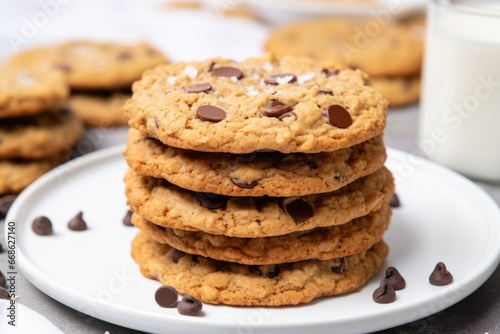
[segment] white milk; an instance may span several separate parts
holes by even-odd
[[[429,24],[426,42],[426,50],[424,66],[419,135],[419,147],[433,160],[472,177],[500,182],[500,3],[489,1],[468,1],[474,5],[488,8],[489,15],[453,10],[446,6],[431,4],[429,12]]]

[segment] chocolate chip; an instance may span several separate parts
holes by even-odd
[[[254,188],[254,187],[258,185],[258,182],[254,180],[254,181],[249,182],[249,183],[237,178],[231,178],[231,181],[237,186],[241,188],[248,189]]]
[[[453,279],[452,275],[447,269],[444,263],[443,262],[439,262],[431,274],[429,278],[429,282],[433,285],[440,286],[448,285],[448,284],[452,283]]]
[[[228,197],[221,195],[214,194],[210,193],[197,193],[196,196],[200,205],[209,209],[212,210],[223,208],[225,208],[227,203]]]
[[[295,116],[297,115],[293,112],[289,112],[287,113],[286,113],[278,117],[279,120],[283,120],[285,118]]]
[[[253,161],[257,158],[257,152],[253,152],[248,154],[243,155],[244,160],[248,163],[252,162]]]
[[[13,195],[7,195],[0,198],[0,219],[1,219],[5,218],[11,206],[15,200],[17,196]]]
[[[72,71],[72,67],[69,65],[64,63],[60,63],[60,64],[55,65],[55,69],[59,70],[63,72],[68,73]]]
[[[404,289],[406,285],[406,281],[405,280],[396,268],[391,266],[386,269],[385,277],[393,287],[395,290],[399,290]]]
[[[7,288],[7,283],[6,278],[2,272],[0,270],[0,287]]]
[[[319,92],[321,94],[334,95],[332,90],[328,89],[320,89]]]
[[[203,306],[202,302],[193,296],[188,294],[187,294],[182,297],[181,301],[177,304],[177,309],[180,314],[190,316],[194,316],[198,315],[201,311]]]
[[[203,121],[215,122],[219,122],[226,118],[226,112],[222,109],[218,107],[210,105],[203,105],[199,107],[198,108],[196,114],[197,118]]]
[[[291,104],[285,104],[279,101],[275,100],[271,100],[266,107],[266,109],[261,113],[265,116],[270,117],[279,117],[293,110],[293,108]]]
[[[306,161],[305,164],[309,166],[312,169],[317,169],[319,167],[315,161]]]
[[[267,84],[274,85],[290,83],[293,83],[297,81],[297,77],[293,74],[288,73],[284,73],[282,74],[278,74],[270,76],[265,78],[264,81]]]
[[[0,299],[10,300],[11,299],[10,296],[9,292],[5,289],[4,288],[0,288]]]
[[[128,60],[132,58],[132,54],[130,52],[126,51],[122,51],[117,54],[117,59],[120,60]]]
[[[395,193],[394,192],[389,201],[389,203],[390,207],[395,208],[397,208],[401,206],[400,201],[398,195]]]
[[[47,217],[43,216],[42,216],[35,218],[32,224],[32,230],[38,235],[44,236],[52,234],[52,223]]]
[[[128,210],[122,220],[123,225],[128,226],[134,226],[131,221],[131,219],[133,212],[130,210]]]
[[[239,80],[243,77],[243,73],[238,68],[226,66],[222,66],[224,67],[220,67],[212,69],[212,75],[218,77],[235,77]]]
[[[373,293],[373,300],[378,303],[385,304],[393,302],[396,298],[396,294],[394,288],[386,278],[382,279],[380,283],[380,287],[376,289]]]
[[[167,308],[173,307],[177,305],[178,299],[178,294],[177,290],[173,287],[171,286],[165,285],[158,288],[155,293],[155,300],[159,306]]]
[[[281,271],[278,265],[275,265],[272,271],[268,271],[266,274],[267,277],[273,279],[271,278],[277,277],[280,273]]]
[[[283,201],[283,206],[285,211],[294,221],[297,224],[301,223],[307,220],[313,216],[313,210],[312,206],[308,203],[301,199],[287,199]]]
[[[83,219],[83,212],[81,211],[79,212],[78,212],[76,216],[69,221],[67,225],[70,230],[75,231],[83,231],[87,229],[87,225],[85,221]]]
[[[184,91],[188,93],[198,93],[210,91],[212,88],[211,84],[205,83],[200,83],[202,84],[198,84],[188,87],[184,88]]]
[[[351,115],[349,113],[343,106],[334,104],[327,107],[324,110],[325,115],[328,117],[330,124],[335,126],[339,128],[348,128],[353,123]]]
[[[181,251],[177,249],[174,249],[170,256],[171,256],[172,260],[174,263],[178,263],[181,258],[186,255],[186,253]]]
[[[338,274],[342,274],[345,270],[347,266],[347,262],[345,258],[343,257],[339,259],[339,264],[335,266],[331,267],[331,270],[336,273]]]
[[[324,69],[320,72],[323,74],[327,77],[329,77],[333,75],[338,75],[340,72],[340,70],[336,69],[332,70]]]

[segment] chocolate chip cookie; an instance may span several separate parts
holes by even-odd
[[[60,106],[65,100],[69,94],[69,90],[65,82],[63,75],[57,72],[26,67],[15,68],[11,67],[0,68],[0,120],[3,124],[3,118],[17,117],[37,114]]]
[[[275,265],[250,266],[214,260],[200,256],[186,255],[168,246],[155,242],[140,232],[135,238],[132,244],[132,255],[140,267],[142,274],[149,278],[157,279],[164,284],[172,286],[182,294],[190,294],[206,303],[218,304],[254,306],[270,306],[293,305],[309,302],[318,297],[338,295],[357,290],[379,271],[388,253],[388,246],[382,240],[365,252],[328,261],[311,260]]]
[[[62,156],[51,159],[27,161],[21,160],[0,160],[0,195],[9,194],[18,194],[34,181],[47,172],[65,161],[68,155],[62,155]]]
[[[122,111],[126,101],[130,98],[130,94],[118,91],[114,91],[107,94],[73,94],[69,99],[68,104],[71,109],[84,123],[87,127],[97,127],[104,128],[122,126],[126,126],[128,123],[128,119]]]
[[[275,58],[270,55],[251,59],[240,62],[217,58],[204,61],[187,63],[181,62],[170,65],[159,66],[145,73],[142,79],[133,84],[133,96],[124,107],[129,119],[129,125],[139,130],[142,135],[155,138],[169,146],[198,151],[234,153],[238,154],[272,150],[287,153],[297,152],[306,153],[330,152],[356,145],[381,134],[385,126],[387,102],[378,91],[367,85],[369,78],[360,70],[342,69],[317,62],[308,58],[292,57]]]
[[[384,24],[372,19],[326,18],[291,23],[286,25],[276,27],[271,33],[265,44],[265,49],[279,56],[289,55],[308,56],[321,60],[333,60],[343,64],[363,70],[371,77],[401,77],[414,76],[420,73],[423,54],[423,42],[409,30],[406,25],[393,20],[389,24]]]
[[[187,253],[209,257],[213,259],[250,265],[262,265],[301,261],[311,259],[328,260],[358,253],[365,251],[381,240],[384,233],[389,225],[391,214],[390,206],[386,205],[379,210],[341,225],[336,226],[319,228],[273,237],[245,238],[236,238],[210,234],[203,232],[195,232],[169,228],[156,225],[136,214],[132,218],[133,224],[155,241],[170,246]]]
[[[146,43],[131,44],[133,45],[114,43],[95,42],[80,40],[76,40],[54,45],[32,49],[24,51],[13,57],[11,64],[18,66],[26,65],[33,66],[48,70],[57,70],[65,75],[68,84],[72,90],[113,90],[130,87],[131,83],[140,78],[145,70],[166,62],[164,55]]]
[[[42,113],[38,115],[4,119],[0,120],[0,159],[44,159],[59,156],[64,153],[67,153],[82,135],[83,129],[83,124],[75,115],[66,110],[59,110]]]
[[[336,190],[361,177],[372,173],[384,165],[386,153],[382,137],[378,136],[355,146],[338,151],[313,154],[304,154],[298,153],[286,155],[278,152],[255,152],[251,154],[241,155],[218,153],[206,153],[180,149],[164,145],[160,141],[140,135],[136,129],[130,129],[125,157],[129,166],[139,174],[164,179],[182,188],[200,192],[208,192],[231,196],[300,196]]]
[[[198,193],[185,190],[170,184],[166,180],[142,176],[129,169],[125,177],[125,192],[132,210],[157,225],[186,230],[196,231],[200,230],[212,234],[221,234],[232,237],[248,238],[273,236],[308,230],[318,227],[341,225],[355,218],[363,216],[382,207],[389,199],[394,191],[393,175],[383,167],[374,173],[359,179],[336,191],[328,193],[298,197],[279,198],[275,197],[230,197],[208,193]]]

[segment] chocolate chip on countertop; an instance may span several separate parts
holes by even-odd
[[[134,226],[131,222],[131,217],[133,213],[131,210],[128,210],[122,220],[123,225],[128,226]]]
[[[211,90],[212,88],[211,84],[205,83],[200,83],[202,84],[198,84],[188,87],[184,88],[184,91],[188,93],[196,93],[207,92]]]
[[[196,114],[197,118],[203,121],[215,122],[219,122],[226,118],[226,112],[222,109],[218,107],[210,105],[203,105],[198,107]]]
[[[406,285],[406,281],[405,280],[396,268],[391,266],[386,269],[385,277],[394,288],[395,290],[399,290],[404,289]]]
[[[293,74],[288,73],[284,73],[282,74],[278,74],[270,76],[265,78],[264,81],[266,84],[275,85],[290,83],[293,83],[297,81],[297,77]]]
[[[83,231],[87,229],[87,225],[85,221],[83,219],[83,212],[81,211],[79,212],[78,212],[76,216],[69,221],[67,225],[70,230],[75,231]]]
[[[395,193],[393,193],[389,201],[389,203],[390,207],[395,208],[397,208],[401,206],[401,204],[398,195]]]
[[[429,282],[433,285],[440,286],[448,285],[448,284],[452,283],[453,279],[452,275],[447,269],[444,263],[443,262],[439,262],[431,274],[429,278]]]
[[[173,307],[177,305],[178,299],[178,294],[177,290],[173,287],[171,286],[165,285],[158,288],[155,293],[155,300],[159,306],[167,308]]]
[[[395,301],[396,297],[395,289],[394,288],[386,278],[382,279],[380,283],[380,287],[378,288],[374,291],[372,296],[374,301],[378,303],[385,304]]]
[[[50,220],[46,217],[45,216],[42,216],[35,218],[32,224],[32,229],[35,233],[35,234],[43,236],[51,235],[53,231],[52,230],[52,224]]]
[[[335,126],[339,128],[348,128],[353,123],[352,118],[348,111],[344,107],[340,105],[335,104],[329,106],[324,109],[324,114],[328,117],[330,124]]]
[[[235,67],[223,66],[224,67],[213,68],[211,72],[213,76],[220,77],[236,77],[239,81],[243,76],[243,75],[242,71]]]
[[[201,312],[203,305],[201,301],[191,295],[187,294],[182,297],[181,301],[177,304],[177,309],[180,314],[190,316],[195,316],[199,314]]]
[[[0,219],[1,219],[5,218],[11,206],[15,200],[17,196],[15,195],[6,195],[0,198]]]

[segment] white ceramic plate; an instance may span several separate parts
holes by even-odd
[[[16,222],[18,264],[25,277],[41,290],[55,299],[81,312],[115,324],[147,332],[190,333],[334,333],[354,333],[375,331],[410,322],[437,312],[461,300],[478,288],[491,274],[499,263],[500,254],[500,212],[495,202],[470,181],[440,166],[394,150],[389,151],[388,167],[396,174],[397,190],[403,206],[394,211],[393,220],[385,239],[392,248],[385,267],[391,265],[398,268],[407,281],[407,288],[397,292],[397,301],[384,305],[373,302],[372,295],[384,273],[382,272],[358,292],[334,298],[324,298],[303,306],[275,308],[251,308],[204,305],[203,315],[196,317],[180,316],[175,309],[163,309],[156,305],[153,296],[159,283],[142,277],[130,256],[130,243],[135,233],[135,228],[123,226],[121,221],[126,209],[122,180],[126,166],[121,154],[124,149],[122,145],[93,153],[64,165],[41,178],[21,194],[12,207],[5,222]],[[438,287],[428,284],[428,277],[438,261],[444,262],[455,278],[450,286]],[[39,215],[47,215],[53,223],[55,235],[44,237],[36,235],[31,231],[31,222]],[[83,232],[72,232],[65,225],[81,209],[90,228]]]
[[[273,24],[277,24],[321,16],[366,16],[375,18],[383,14],[385,19],[388,17],[400,17],[424,11],[426,4],[426,0],[381,0],[366,3],[360,2],[316,0],[315,1],[297,0],[245,0],[245,4],[258,16],[262,19]]]

